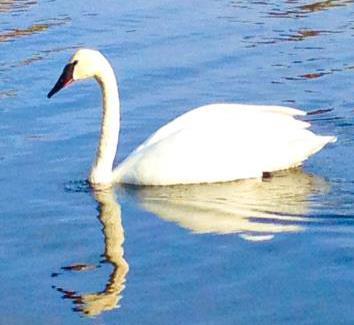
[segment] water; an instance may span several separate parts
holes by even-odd
[[[1,225],[0,230],[1,324],[68,324],[79,323],[112,324],[352,324],[354,320],[353,304],[354,264],[354,195],[353,147],[354,79],[354,2],[345,0],[312,2],[308,1],[161,1],[52,1],[0,1],[0,183]],[[213,185],[156,189],[117,188],[115,192],[91,192],[85,181],[96,146],[100,113],[99,91],[94,82],[84,82],[65,90],[49,101],[46,96],[74,49],[83,46],[98,48],[109,57],[117,73],[120,84],[122,111],[122,127],[117,163],[152,132],[172,118],[194,107],[211,102],[235,102],[289,105],[309,111],[328,108],[333,111],[311,116],[316,133],[337,135],[338,141],[307,161],[302,170],[280,173],[262,183],[252,181]]]

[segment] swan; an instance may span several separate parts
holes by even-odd
[[[308,130],[310,123],[295,119],[296,116],[305,116],[306,112],[290,107],[234,104],[212,104],[196,108],[176,118],[159,129],[129,155],[117,168],[112,169],[118,143],[120,124],[120,105],[118,87],[115,74],[108,60],[97,50],[83,48],[78,50],[72,57],[47,97],[50,98],[61,89],[75,81],[91,78],[95,78],[101,88],[103,96],[103,111],[100,137],[96,155],[89,177],[89,183],[109,186],[115,183],[142,185],[170,185],[224,182],[252,178],[261,178],[263,174],[300,166],[306,159],[320,150],[328,143],[337,141],[335,136],[319,136]]]

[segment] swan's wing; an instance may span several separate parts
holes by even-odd
[[[310,155],[320,149],[329,139],[317,136],[306,129],[310,124],[295,119],[292,114],[279,113],[277,108],[250,106],[246,109],[244,105],[219,105],[217,110],[210,106],[200,108],[185,114],[161,128],[131,154],[114,173],[114,177],[120,182],[144,185],[162,185],[213,182],[217,182],[256,177],[260,177],[263,171],[272,171],[297,166]]]
[[[199,124],[212,122],[215,119],[219,119],[227,116],[237,123],[237,119],[244,114],[250,113],[255,114],[268,112],[269,113],[275,113],[287,116],[302,116],[306,115],[306,112],[292,108],[280,106],[256,105],[232,104],[212,104],[203,106],[189,111],[163,126],[148,138],[142,145],[134,150],[138,151],[147,145],[151,145],[189,126],[194,127],[194,124],[198,122]],[[300,122],[303,127],[309,127],[310,123]]]

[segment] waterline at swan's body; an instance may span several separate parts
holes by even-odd
[[[82,49],[75,54],[52,90],[48,95],[48,98],[72,81],[94,77],[101,87],[103,95],[103,114],[100,140],[95,161],[89,179],[93,184],[108,184],[116,182],[140,185],[165,185],[222,182],[240,179],[261,177],[263,173],[286,169],[301,165],[303,161],[321,149],[328,143],[337,140],[332,136],[319,136],[308,130],[310,124],[296,119],[295,116],[307,114],[302,111],[288,107],[232,104],[216,104],[199,107],[184,114],[159,129],[125,159],[116,169],[112,169],[117,148],[119,133],[119,98],[117,84],[113,70],[104,56],[97,51]]]

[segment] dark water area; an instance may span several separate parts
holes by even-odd
[[[1,282],[0,324],[71,324],[82,323],[105,324],[354,324],[354,172],[353,168],[354,100],[354,1],[171,1],[65,1],[7,0],[0,2],[0,273]],[[308,117],[316,133],[337,136],[338,140],[307,161],[302,169],[277,173],[262,182],[254,180],[221,184],[151,188],[119,187],[110,191],[94,191],[85,183],[94,155],[98,137],[101,103],[99,89],[93,81],[83,82],[64,90],[50,101],[45,97],[72,53],[79,47],[98,48],[110,59],[119,80],[121,103],[121,134],[116,163],[120,161],[150,134],[173,118],[192,108],[209,103],[224,102],[283,105],[310,111],[331,109]]]

